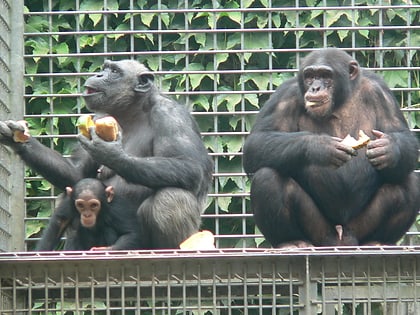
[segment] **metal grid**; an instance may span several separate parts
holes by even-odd
[[[22,117],[24,109],[22,105],[23,103],[23,39],[22,35],[23,31],[23,2],[19,0],[15,2],[15,6],[11,6],[9,2],[2,0],[0,3],[0,120],[13,119],[18,117]],[[14,161],[14,156],[12,152],[6,148],[0,145],[0,251],[15,251],[24,249],[24,231],[22,223],[24,218],[24,203],[23,199],[24,193],[24,184],[22,180],[24,173],[24,169],[23,164],[19,161]],[[13,209],[20,209],[14,213]],[[13,106],[18,103],[21,106]]]
[[[407,114],[420,110],[412,102],[412,95],[420,91],[414,79],[419,76],[420,66],[411,63],[414,55],[419,53],[417,40],[420,27],[414,21],[419,18],[420,5],[387,5],[387,1],[374,1],[372,5],[358,6],[356,1],[344,1],[349,5],[331,6],[329,1],[320,1],[316,7],[309,7],[301,0],[289,5],[267,0],[268,7],[245,7],[245,0],[239,8],[224,8],[216,1],[212,1],[208,8],[194,7],[194,1],[168,1],[158,0],[153,8],[139,8],[134,0],[127,1],[117,9],[113,8],[104,0],[103,5],[98,1],[97,11],[86,10],[78,1],[68,3],[75,10],[57,11],[51,0],[43,12],[26,12],[25,18],[40,18],[47,22],[42,32],[27,30],[24,35],[27,42],[32,40],[45,42],[45,51],[32,51],[24,56],[27,67],[26,81],[46,78],[46,87],[43,93],[27,91],[25,98],[27,102],[25,118],[50,121],[47,134],[36,136],[53,149],[74,138],[76,130],[58,131],[56,120],[75,119],[84,109],[80,97],[84,80],[88,74],[81,70],[87,61],[99,64],[106,58],[135,58],[155,68],[162,90],[188,105],[199,122],[208,121],[209,128],[201,131],[215,162],[213,190],[209,196],[209,206],[203,215],[204,227],[216,233],[217,247],[253,247],[261,242],[261,234],[255,229],[249,207],[249,183],[241,167],[241,144],[248,133],[258,108],[249,105],[251,100],[261,105],[280,82],[294,74],[299,66],[300,55],[312,49],[329,46],[332,34],[340,36],[347,32],[347,38],[342,47],[357,56],[369,54],[373,57],[364,65],[382,73],[401,70],[409,72],[404,85],[393,88]],[[207,50],[194,50],[190,40],[178,43],[177,50],[167,50],[167,42],[174,41],[173,36],[186,35],[186,39],[207,35]],[[301,20],[306,12],[318,12],[322,17],[322,24],[307,29]],[[215,23],[206,29],[191,29],[191,18],[205,14]],[[52,208],[58,192],[52,188],[43,196],[33,196],[27,191],[27,202],[49,201]],[[368,10],[379,13],[369,26],[360,26],[354,22],[357,15]],[[55,66],[58,58],[76,60],[74,72],[57,72]],[[396,12],[407,17],[407,22],[397,25],[386,25],[383,18],[389,12]],[[229,13],[237,13],[237,26],[229,29],[217,23],[218,18]],[[95,29],[80,29],[81,20],[90,14],[97,14],[101,16]],[[390,68],[383,65],[389,51],[398,51],[401,56],[401,65]],[[97,35],[103,35],[100,51],[90,52],[83,41]],[[270,75],[264,87],[246,84],[248,76],[257,76],[262,73]],[[390,45],[387,40],[394,30],[404,31],[405,37],[398,45]],[[251,26],[246,23],[252,16],[268,17],[269,23],[263,27]],[[67,93],[56,88],[64,80],[77,81],[76,90]],[[207,110],[195,111],[197,100],[204,95],[212,95]],[[284,46],[275,41],[278,34],[293,34],[294,45]],[[183,67],[169,68],[166,58],[183,54]],[[365,30],[375,30],[377,35],[366,40],[366,44],[361,47],[356,39]],[[139,29],[139,17],[148,15],[157,15],[157,19],[146,28]],[[265,39],[263,45],[257,49],[249,47],[248,40],[251,35]],[[196,59],[211,56],[213,66],[196,69]],[[53,27],[64,17],[76,26],[71,29],[60,30]],[[73,111],[65,113],[60,108],[60,99],[73,99]],[[212,85],[199,88],[192,83],[199,76],[211,78]],[[123,29],[111,24],[111,17],[123,16],[129,28]],[[77,44],[68,51],[59,51],[56,44],[74,39]],[[143,37],[151,38],[154,45],[145,50],[138,50],[138,42]],[[331,25],[332,11],[349,17],[339,25]],[[312,32],[315,38],[311,49],[302,41],[302,32]],[[176,29],[166,29],[164,21],[169,15],[179,20]],[[31,68],[34,58],[45,61],[43,71],[33,72]],[[111,44],[116,37],[126,39],[127,46],[121,51]],[[35,174],[30,174],[26,179],[27,187],[39,185],[40,178]],[[219,82],[234,81],[243,82],[237,87],[224,90]],[[233,34],[237,34],[237,44],[229,48],[223,40]],[[275,22],[286,14],[294,23],[279,26]],[[262,61],[256,69],[247,58],[250,54]],[[221,63],[219,58],[228,58],[233,55],[239,62],[229,64]],[[284,59],[293,60],[294,67],[282,67],[278,61]],[[235,100],[235,106],[228,110],[223,99]],[[34,110],[27,104],[38,99],[39,111]],[[181,87],[174,86],[174,78],[184,77]],[[418,237],[415,229],[409,242],[416,244]],[[40,219],[27,215],[25,225]],[[229,147],[223,144],[234,139],[238,145]],[[235,121],[234,128],[225,122]],[[28,245],[37,237],[26,240]],[[229,183],[234,183],[233,188],[229,188]],[[29,8],[31,1],[25,1]]]
[[[232,249],[200,252],[174,251],[100,253],[96,252],[76,253],[71,252],[34,254],[30,253],[0,254],[0,296],[9,303],[0,304],[1,314],[224,314],[418,314],[420,310],[420,291],[419,280],[420,264],[419,247],[396,248],[366,248],[302,250],[290,251],[252,249],[238,250]]]

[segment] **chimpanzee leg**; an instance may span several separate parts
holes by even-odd
[[[44,231],[40,240],[39,240],[35,249],[37,251],[50,251],[55,249],[59,242],[61,237],[68,226],[72,221],[76,215],[73,210],[72,200],[63,195],[58,202],[58,205],[54,211],[51,217],[47,226]]]
[[[383,244],[395,244],[404,234],[414,222],[418,212],[420,203],[420,178],[415,172],[409,176],[405,182],[397,184],[385,184],[380,188],[367,208],[347,225],[347,228],[359,239],[361,244],[376,242]]]
[[[200,214],[201,210],[198,204],[196,197],[188,191],[178,188],[166,188],[157,191],[156,193],[145,200],[140,207],[137,214],[140,225],[140,240],[143,248],[179,248],[179,244],[193,234],[198,232],[201,222]]]
[[[284,247],[295,246],[300,247],[312,244],[318,246],[339,243],[338,234],[334,227],[328,223],[311,198],[293,179],[281,177],[275,170],[268,168],[262,168],[253,175],[251,190],[251,206],[253,210],[256,223],[268,241],[275,247]]]

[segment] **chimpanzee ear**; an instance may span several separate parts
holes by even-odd
[[[138,74],[137,80],[138,80],[137,84],[135,88],[135,91],[141,93],[145,93],[149,91],[153,85],[154,83],[154,76],[152,73],[148,72],[144,72],[139,75]]]
[[[359,74],[359,65],[357,61],[355,60],[351,60],[349,64],[349,72],[350,80],[353,80],[357,78]]]
[[[114,194],[114,190],[113,186],[107,186],[105,190],[105,191],[107,198],[107,202],[109,203],[113,200]]]
[[[70,197],[72,193],[72,191],[73,191],[71,187],[70,188],[69,186],[65,188],[66,192],[66,195]]]

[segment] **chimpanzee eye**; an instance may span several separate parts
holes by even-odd
[[[305,84],[310,85],[313,83],[314,79],[315,78],[313,74],[309,74],[311,75],[305,75],[305,79],[304,80]]]
[[[329,77],[327,78],[323,78],[323,81],[324,85],[329,86],[331,86],[333,82],[332,80],[333,79]]]
[[[78,201],[75,202],[75,207],[80,211],[82,211],[84,208],[84,202]]]
[[[100,203],[96,201],[92,201],[90,204],[91,211],[92,210],[96,210],[100,208]]]

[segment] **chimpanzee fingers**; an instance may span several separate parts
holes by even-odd
[[[389,145],[382,146],[371,148],[366,151],[366,155],[372,166],[379,170],[382,169],[394,166],[399,158],[400,154],[399,149],[395,147],[393,148]]]
[[[13,136],[13,132],[12,131],[9,127],[6,122],[0,121],[0,135],[5,138],[11,138]]]
[[[81,145],[89,154],[95,161],[106,166],[111,167],[114,162],[122,159],[121,158],[124,156],[124,151],[121,139],[121,135],[116,141],[106,141],[99,137],[93,129],[89,131],[92,139],[90,140],[80,134],[78,137]]]
[[[81,134],[80,133],[77,137],[79,142],[84,149],[89,152],[92,145],[92,141],[85,136]]]
[[[353,147],[340,143],[337,144],[337,149],[347,154],[348,155],[352,156],[356,156],[358,155],[358,151],[353,148]]]
[[[339,167],[350,161],[352,157],[351,155],[346,155],[348,154],[340,156],[338,160],[337,159],[338,163],[336,165]]]
[[[370,160],[383,156],[385,156],[388,151],[386,147],[381,146],[379,147],[368,148],[366,151],[366,155],[369,160]]]
[[[25,131],[25,127],[22,123],[22,120],[21,122],[10,120],[6,121],[5,122],[7,126],[8,126],[12,133],[12,135],[14,131],[19,131],[23,132]]]
[[[381,131],[373,129],[372,132],[373,135],[378,138],[381,138],[387,135]]]
[[[388,165],[387,161],[389,160],[384,156],[380,156],[378,157],[377,157],[370,159],[369,160],[371,164],[375,169],[380,170],[386,168]]]
[[[338,142],[341,142],[343,139],[339,137],[336,137],[332,136],[331,139]]]
[[[353,154],[350,154],[346,151],[340,150],[336,150],[336,151],[331,157],[331,164],[335,167],[340,167],[351,160],[353,156]]]

